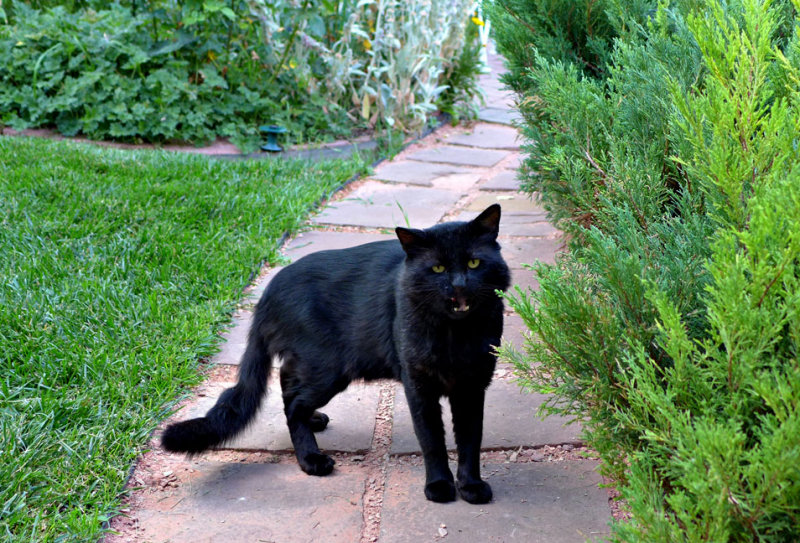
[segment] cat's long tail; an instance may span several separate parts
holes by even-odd
[[[240,363],[239,378],[238,383],[233,387],[225,390],[212,408],[202,417],[179,422],[168,426],[162,436],[161,443],[166,451],[196,454],[229,440],[244,429],[256,415],[266,391],[267,381],[272,364],[272,359],[264,340],[260,335],[251,333],[246,350]]]

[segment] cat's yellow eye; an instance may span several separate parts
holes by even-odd
[[[470,269],[473,269],[477,268],[480,264],[480,260],[478,259],[470,259],[467,264]]]
[[[432,270],[436,273],[443,273],[445,270],[445,266],[441,265],[434,265],[432,268]]]

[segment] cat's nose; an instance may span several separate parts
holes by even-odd
[[[457,293],[465,287],[466,287],[466,278],[464,274],[458,273],[452,275],[451,279],[451,283],[453,287]]]

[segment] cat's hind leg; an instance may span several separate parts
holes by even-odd
[[[284,409],[291,438],[297,460],[302,470],[310,475],[323,476],[331,473],[335,463],[331,457],[320,451],[314,432],[323,430],[327,426],[328,417],[315,409],[326,404],[340,390],[321,379],[299,379],[299,372],[292,371],[291,366],[285,362],[281,372],[281,383],[283,391]]]
[[[284,396],[284,406],[289,430],[296,457],[302,470],[310,475],[324,476],[331,473],[335,462],[331,457],[322,453],[318,446],[311,421],[314,412],[314,408],[305,403],[302,397],[297,395],[289,397]]]
[[[319,411],[315,411],[312,415],[309,420],[309,426],[313,432],[320,432],[326,429],[330,419],[326,414]]]
[[[323,476],[332,473],[335,462],[330,456],[321,452],[317,444],[315,437],[308,420],[303,421],[301,416],[297,416],[303,409],[296,406],[288,410],[287,421],[297,460],[302,470],[309,475]]]

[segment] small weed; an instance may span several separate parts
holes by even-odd
[[[411,228],[411,226],[409,218],[407,213],[400,203],[400,202],[395,199],[395,203],[401,212],[403,216],[406,227]]]

